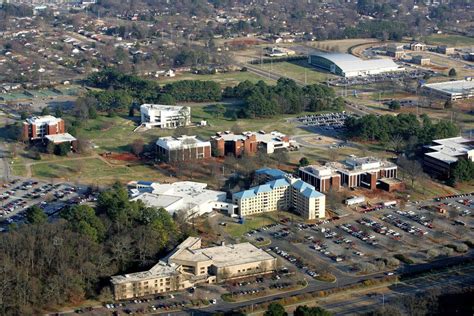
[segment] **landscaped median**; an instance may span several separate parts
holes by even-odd
[[[238,291],[234,293],[226,293],[221,295],[221,297],[224,301],[233,303],[246,301],[251,300],[258,298],[279,294],[291,292],[305,288],[308,284],[305,279],[304,281],[299,281],[295,284],[289,284],[291,283],[286,284],[282,283],[282,286],[264,288],[249,290],[248,293],[240,294],[245,291]]]
[[[330,289],[295,295],[283,298],[278,300],[265,302],[258,304],[253,304],[249,306],[244,307],[238,310],[245,314],[247,314],[267,310],[269,303],[276,302],[284,306],[289,305],[298,304],[302,304],[307,301],[313,300],[319,298],[323,298],[333,294],[339,293],[351,290],[367,288],[375,286],[379,286],[385,284],[390,284],[398,281],[398,276],[388,276],[380,279],[370,279],[366,280],[350,285],[342,287]]]

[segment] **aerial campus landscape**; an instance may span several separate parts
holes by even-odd
[[[8,315],[346,315],[474,315],[474,7],[469,0],[352,1],[138,0],[0,0],[0,315]]]

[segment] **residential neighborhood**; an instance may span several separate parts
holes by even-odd
[[[339,1],[117,0],[0,0],[0,253],[0,314],[5,315],[296,315],[472,315],[474,275],[474,79],[474,7],[468,0],[419,1],[369,0]]]

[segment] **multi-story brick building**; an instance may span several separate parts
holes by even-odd
[[[165,162],[186,161],[190,161],[211,158],[211,142],[199,140],[196,136],[188,136],[184,135],[179,137],[162,137],[158,139],[156,143],[157,147],[157,153],[158,159]]]
[[[65,134],[65,125],[63,120],[50,115],[45,116],[37,116],[29,118],[23,123],[23,139],[32,141],[33,140],[43,140],[46,136],[50,135]]]
[[[358,158],[354,156],[342,162],[332,162],[322,166],[318,166],[312,165],[299,168],[299,175],[303,181],[315,186],[316,189],[323,192],[327,192],[331,188],[337,190],[341,186],[346,186],[350,188],[361,187],[365,187],[371,189],[376,189],[378,181],[385,178],[392,179],[397,177],[397,166],[392,162],[371,157]]]
[[[275,131],[266,134],[264,131],[254,132],[244,132],[240,134],[237,134],[227,131],[217,133],[217,135],[211,138],[211,144],[213,152],[213,155],[221,157],[231,154],[237,157],[243,156],[243,154],[253,155],[259,150],[261,150],[268,154],[271,154],[279,150],[287,150],[298,147],[295,141],[289,139],[289,137],[279,132]]]

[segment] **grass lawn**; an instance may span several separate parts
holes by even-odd
[[[88,158],[80,160],[74,160],[55,162],[40,162],[31,166],[33,176],[41,178],[60,178],[69,181],[74,181],[92,184],[109,184],[118,181],[125,182],[133,179],[156,180],[161,175],[157,169],[148,166],[140,165],[128,167],[129,166],[111,166],[97,158]]]
[[[259,65],[257,66],[261,68],[279,75],[303,82],[306,80],[307,84],[311,84],[320,83],[335,76],[330,74],[318,71],[305,60],[298,60],[300,61],[288,62],[278,62],[267,64]]]
[[[257,229],[263,226],[277,222],[272,216],[269,216],[270,212],[265,214],[263,214],[252,216],[246,217],[243,224],[235,223],[228,223],[225,229],[227,233],[233,237],[241,237],[247,232],[251,230]]]
[[[432,34],[434,35],[427,36],[422,38],[422,40],[428,44],[435,45],[461,46],[470,46],[474,45],[474,38],[460,35],[440,34]]]
[[[255,83],[262,80],[269,84],[274,84],[275,81],[265,78],[259,76],[250,72],[246,72],[237,71],[233,72],[204,75],[206,74],[193,74],[189,73],[179,74],[176,77],[159,79],[157,81],[164,84],[170,82],[181,80],[209,80],[214,81],[218,83],[223,87],[234,86],[238,84],[243,81],[248,80]]]

